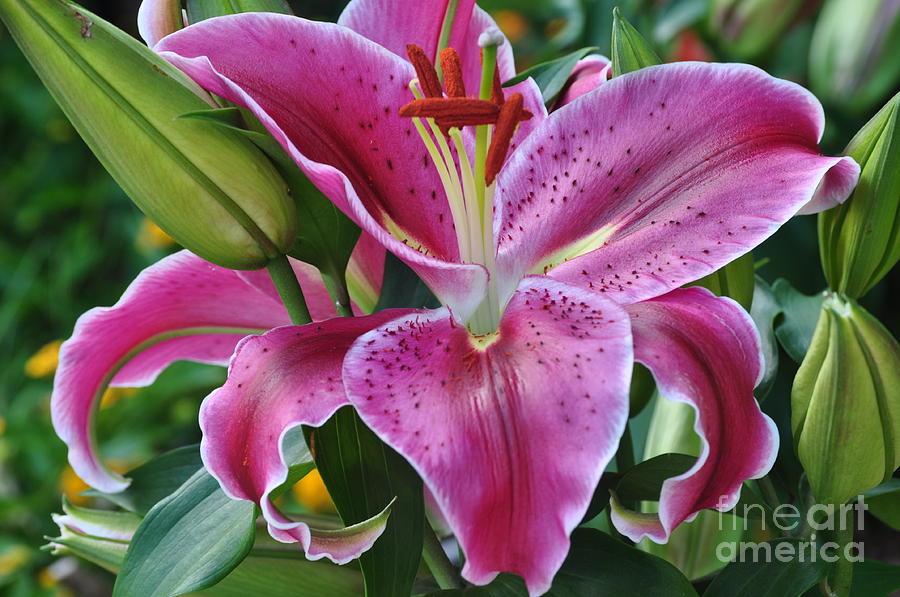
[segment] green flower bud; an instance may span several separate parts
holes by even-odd
[[[54,555],[74,555],[96,564],[114,573],[118,572],[124,560],[129,543],[141,521],[141,517],[134,513],[82,508],[70,504],[64,500],[63,505],[64,514],[53,515],[53,520],[59,526],[60,536],[49,540],[48,547]]]
[[[611,45],[611,60],[613,76],[617,76],[646,67],[661,64],[662,61],[654,51],[649,43],[621,14],[618,8],[613,8],[612,40]]]
[[[809,71],[811,87],[818,97],[827,103],[838,105],[851,112],[864,113],[876,106],[887,94],[896,89],[900,73],[900,4],[893,0],[828,0],[825,5],[817,22],[810,49],[810,67]]]
[[[815,497],[822,503],[841,504],[891,478],[900,458],[900,345],[880,323],[853,300],[833,295],[825,300],[810,347],[795,379],[792,391],[792,426],[796,452],[806,472]]]
[[[819,215],[819,236],[823,268],[831,288],[856,299],[863,295],[887,274],[900,258],[900,238],[896,233],[900,203],[900,95],[899,93],[870,121],[855,136],[845,151],[861,165],[861,172],[858,185],[851,197],[842,205]]]
[[[101,162],[140,209],[181,244],[205,259],[229,268],[246,269],[262,268],[271,258],[288,251],[295,240],[296,222],[295,208],[282,178],[266,156],[238,133],[194,119],[178,118],[184,114],[210,108],[210,97],[180,72],[139,42],[103,20],[64,0],[0,0],[0,16],[51,93]]]
[[[802,13],[805,6],[811,2],[807,0],[714,0],[710,14],[709,28],[712,34],[717,36],[723,48],[734,57],[745,59],[757,57],[773,47]]]

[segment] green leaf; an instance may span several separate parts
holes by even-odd
[[[233,571],[216,585],[196,594],[211,597],[244,597],[262,595],[269,597],[357,597],[362,593],[363,587],[361,574],[351,566],[337,566],[324,560],[314,562],[303,559],[302,551],[292,545],[296,556],[283,559],[268,557],[257,557],[252,553]]]
[[[622,502],[658,501],[662,487],[663,482],[669,478],[683,474],[695,464],[697,457],[677,453],[667,453],[651,458],[636,465],[622,475],[616,486],[615,493]]]
[[[568,557],[554,579],[552,586],[546,597],[595,597],[599,596],[634,597],[660,596],[671,597],[697,597],[697,593],[686,578],[672,565],[661,559],[618,541],[606,534],[594,529],[578,528],[572,535],[572,544]],[[522,597],[527,595],[523,581],[511,575],[500,575],[497,580],[485,587],[474,587],[462,590],[449,590],[430,593],[427,597]]]
[[[269,12],[287,14],[293,14],[286,0],[187,0],[186,4],[189,22],[193,24],[209,18],[245,12]]]
[[[761,344],[761,349],[764,359],[764,369],[762,378],[753,391],[758,401],[762,402],[769,393],[774,385],[778,371],[779,359],[779,352],[774,327],[775,318],[782,313],[782,307],[778,302],[772,289],[761,277],[757,276],[754,290],[752,306],[750,310],[750,314],[760,334]]]
[[[850,597],[888,597],[900,589],[900,566],[870,559],[866,559],[854,564],[854,570]]]
[[[381,295],[375,310],[376,311],[392,308],[438,308],[440,304],[431,291],[409,267],[391,253],[389,251],[386,255],[384,276]]]
[[[418,570],[422,552],[424,510],[422,482],[407,461],[383,443],[365,425],[350,406],[341,409],[321,427],[310,432],[310,441],[318,468],[344,523],[349,525],[372,518],[396,497],[385,531],[372,548],[361,556],[359,561],[365,582],[366,594],[373,597],[384,595],[409,595]]]
[[[582,48],[556,59],[533,66],[505,82],[502,86],[507,87],[520,83],[531,76],[541,91],[544,103],[550,105],[564,87],[577,62],[590,53],[596,51],[596,47],[591,46]]]
[[[93,497],[101,497],[127,510],[144,515],[161,500],[176,491],[182,484],[202,467],[199,451],[199,445],[192,445],[173,450],[151,460],[129,472],[126,476],[131,479],[131,483],[127,489],[120,493],[110,494],[88,489],[84,494]]]
[[[725,296],[734,299],[746,310],[750,310],[754,296],[755,282],[755,271],[752,253],[748,253],[697,281],[693,285],[700,286],[708,289],[718,296]]]
[[[759,557],[755,563],[752,555],[747,556],[747,561],[735,561],[724,568],[716,577],[704,593],[702,597],[799,597],[826,576],[829,570],[829,565],[818,558],[814,562],[807,558],[801,561],[798,549],[805,549],[807,554],[810,548],[806,539],[789,538],[775,540],[759,544],[749,544],[763,554],[770,553],[769,557]],[[776,557],[779,544],[784,551],[794,553],[793,557],[786,558]]]
[[[140,525],[131,542],[114,589],[114,597],[173,597],[206,588],[221,580],[243,560],[253,545],[256,513],[254,504],[248,501],[231,499],[222,492],[217,481],[201,468],[174,493],[154,506]]]
[[[780,322],[776,324],[775,333],[780,343],[791,358],[798,363],[802,362],[808,349],[819,318],[820,309],[825,297],[823,293],[811,296],[804,295],[792,287],[788,280],[778,279],[772,286],[772,290],[783,312],[783,317]]]
[[[614,77],[649,66],[659,65],[663,62],[654,51],[649,43],[622,15],[618,7],[613,9],[613,19],[611,53],[612,73]]]

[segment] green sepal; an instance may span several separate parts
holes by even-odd
[[[611,52],[612,76],[614,77],[643,68],[661,64],[662,60],[657,55],[650,44],[622,15],[618,7],[613,9],[613,18]]]

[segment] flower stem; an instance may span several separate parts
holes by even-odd
[[[336,268],[328,268],[328,270],[323,270],[321,275],[335,306],[338,316],[345,317],[354,317],[351,305],[351,300],[346,280],[344,273],[336,270]]]
[[[853,508],[840,507],[837,527],[833,533],[834,539],[838,545],[838,559],[833,568],[829,581],[829,585],[833,594],[839,597],[849,597],[853,574],[853,562],[848,559],[849,544],[854,541],[855,529],[855,512]]]
[[[450,561],[443,549],[439,539],[426,518],[423,542],[423,559],[434,577],[440,589],[463,589],[464,585],[458,571]]]
[[[287,310],[292,322],[296,325],[303,325],[311,322],[311,317],[300,285],[286,255],[282,255],[270,261],[267,268],[271,278]]]

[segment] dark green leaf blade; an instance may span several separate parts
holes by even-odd
[[[819,316],[822,304],[825,298],[823,293],[811,296],[804,295],[798,291],[785,279],[778,279],[772,286],[772,290],[783,311],[783,317],[780,322],[776,324],[775,333],[780,343],[791,358],[798,363],[802,362],[809,347]]]
[[[572,71],[577,63],[588,54],[598,49],[592,46],[582,48],[559,58],[533,66],[505,82],[502,86],[509,87],[532,77],[541,91],[544,103],[549,105],[563,89]]]
[[[285,14],[293,14],[286,0],[187,0],[186,5],[188,16],[188,21],[192,24],[214,17],[245,12],[271,12]]]
[[[734,561],[721,571],[703,594],[703,597],[799,597],[828,574],[829,565],[818,558],[814,562],[807,558],[801,561],[797,550],[804,548],[808,553],[809,547],[801,545],[807,540],[795,538],[784,538],[758,544],[750,544],[755,549],[760,549],[763,555],[758,557],[758,561],[754,561],[752,555],[745,561]],[[775,556],[778,546],[784,546],[785,551],[793,549],[794,557],[786,558]]]
[[[129,472],[126,476],[131,479],[131,485],[121,493],[109,494],[94,490],[87,490],[84,494],[93,497],[101,497],[127,510],[144,515],[160,501],[174,492],[195,473],[202,467],[199,451],[199,445],[192,445],[173,450],[153,459]]]
[[[375,310],[378,311],[391,308],[438,308],[440,304],[430,290],[412,270],[398,258],[388,252],[386,255],[384,276],[381,295]]]
[[[214,478],[201,468],[174,493],[154,506],[140,525],[129,547],[114,589],[114,597],[173,597],[206,588],[221,580],[242,561],[253,546],[256,513],[254,504],[248,501],[234,500],[225,495]]]
[[[672,597],[697,597],[697,593],[688,580],[674,566],[659,558],[618,541],[606,534],[594,529],[581,528],[572,533],[572,546],[565,562],[554,580],[547,597],[594,597],[598,596],[635,597],[659,596]],[[523,581],[517,577],[510,575],[501,575],[488,586],[457,590],[440,591],[429,594],[428,597],[527,597]]]
[[[312,430],[310,442],[318,468],[345,524],[354,524],[375,516],[396,497],[385,531],[372,548],[360,556],[359,562],[365,582],[367,596],[409,595],[421,560],[424,516],[423,489],[421,481],[408,462],[378,439],[365,425],[352,407],[343,407],[321,428]]]
[[[666,479],[683,474],[697,461],[696,457],[677,453],[666,453],[649,459],[634,466],[623,474],[617,484],[615,491],[620,500],[624,502],[653,501],[658,500],[663,483]]]
[[[778,371],[779,359],[778,343],[775,336],[774,325],[775,318],[782,312],[781,306],[778,302],[771,287],[761,278],[757,275],[750,314],[760,334],[762,353],[764,357],[764,369],[762,378],[755,389],[754,393],[758,401],[762,402],[771,390],[774,385]]]

